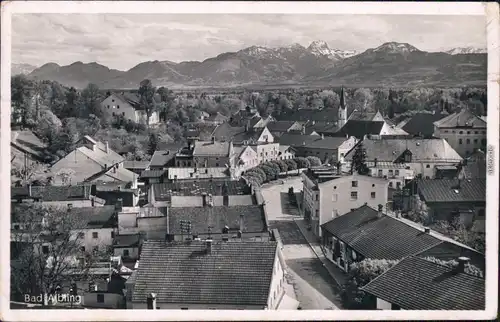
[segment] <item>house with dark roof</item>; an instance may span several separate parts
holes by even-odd
[[[322,234],[321,225],[329,221],[333,218],[340,217],[361,206],[366,203],[372,207],[376,207],[380,204],[386,206],[388,202],[388,181],[382,178],[360,175],[355,173],[351,175],[346,173],[341,172],[341,169],[326,166],[308,169],[302,173],[303,185],[303,211],[305,220],[311,225],[312,232],[320,238]]]
[[[148,185],[156,183],[163,183],[166,178],[167,178],[168,174],[168,170],[155,170],[149,169],[151,170],[144,170],[141,174],[139,178],[139,181],[147,185]]]
[[[141,196],[141,192],[139,188],[131,188],[131,184],[115,183],[102,182],[98,182],[92,186],[92,193],[97,197],[105,201],[105,205],[113,205],[117,203],[120,198],[124,207],[132,207],[138,205]]]
[[[486,178],[486,155],[484,151],[477,149],[473,154],[468,157],[464,159],[462,170],[461,177],[466,179],[481,178]]]
[[[83,294],[82,305],[84,308],[103,309],[125,309],[126,307],[124,290],[126,289],[126,278],[118,273],[120,272],[113,271],[108,279],[103,283],[95,283],[89,285],[89,290]]]
[[[122,117],[128,120],[130,120],[136,123],[147,123],[147,119],[148,119],[146,111],[144,107],[140,102],[140,98],[136,93],[123,92],[119,93],[112,93],[101,102],[100,106],[102,111],[114,117]],[[149,118],[149,124],[152,125],[159,123],[159,113],[153,110]],[[155,101],[159,101],[159,97],[155,97]]]
[[[448,115],[443,113],[439,110],[434,113],[417,113],[412,116],[408,119],[404,121],[405,123],[400,128],[410,135],[425,138],[434,138],[434,122],[438,121],[442,119]]]
[[[229,206],[238,205],[250,205],[254,204],[254,199],[251,193],[251,188],[242,180],[226,180],[211,179],[207,180],[175,180],[172,182],[151,185],[148,195],[150,205],[157,207],[168,206],[177,207],[201,207],[205,205],[220,206],[225,205]]]
[[[411,182],[404,188],[406,197],[406,202],[404,202],[404,211],[411,211],[414,204],[414,199],[418,198],[426,204],[430,217],[433,221],[446,220],[451,222],[458,218],[466,227],[471,228],[473,224],[480,225],[484,228],[485,223],[486,195],[486,180],[482,178],[474,179],[417,179]]]
[[[11,164],[21,167],[28,166],[35,162],[46,163],[50,161],[51,157],[47,152],[47,144],[40,140],[32,131],[28,130],[17,131],[13,130],[11,133]]]
[[[230,116],[229,121],[232,127],[233,126],[243,126],[248,123],[246,122],[249,120],[253,118],[260,118],[260,115],[257,109],[249,107],[248,105],[245,109],[241,109],[237,112]]]
[[[487,123],[485,119],[478,116],[473,113],[466,107],[455,113],[434,122],[434,137],[445,139],[455,151],[463,157],[466,157],[474,152],[475,149],[481,149],[485,151],[487,140]]]
[[[347,273],[351,264],[367,258],[374,259],[399,260],[409,256],[418,254],[439,244],[443,241],[430,233],[430,229],[418,229],[394,217],[386,215],[380,205],[377,210],[367,205],[364,205],[348,213],[322,224],[321,228],[323,232],[321,244],[327,258]]]
[[[270,234],[266,222],[264,209],[262,205],[249,205],[241,206],[236,206],[174,207],[168,209],[168,241],[179,241],[211,238],[215,240],[243,239],[260,240],[270,240]],[[182,225],[187,225],[188,229]]]
[[[94,183],[99,182],[121,183],[130,184],[130,187],[133,189],[137,188],[137,183],[139,175],[131,171],[124,168],[122,164],[114,164],[109,167],[105,166],[105,168],[91,175],[84,180],[84,182]]]
[[[134,234],[119,234],[115,235],[112,245],[113,249],[114,256],[120,256],[123,262],[134,263],[139,257],[141,247],[143,242],[144,236],[139,233]]]
[[[376,309],[385,310],[485,310],[485,279],[466,272],[466,265],[468,258],[464,257],[458,258],[458,265],[449,267],[418,256],[412,256],[403,260],[360,289],[376,299]]]
[[[65,206],[70,205],[75,208],[82,207],[97,207],[105,205],[105,200],[98,197],[92,191],[92,185],[58,186],[36,186],[28,185],[21,187],[11,187],[11,202],[15,203],[19,203],[27,201],[32,201],[39,202],[44,205],[61,206]]]
[[[124,168],[135,173],[139,175],[145,170],[149,168],[150,164],[151,161],[143,161],[129,160],[125,160],[123,163],[123,168]]]
[[[210,116],[204,120],[206,123],[221,124],[226,122],[229,121],[229,117],[228,117],[224,115],[219,112],[216,113]]]
[[[273,136],[278,137],[285,133],[301,133],[302,131],[303,126],[298,122],[294,121],[274,121],[267,123],[267,127]]]
[[[53,179],[53,184],[60,185],[64,185],[82,183],[88,178],[115,165],[119,167],[123,167],[124,158],[110,148],[107,142],[103,143],[94,139],[89,136],[85,136],[77,142],[77,146],[74,150],[52,165],[50,169]]]
[[[155,151],[152,157],[149,165],[149,169],[152,170],[165,170],[175,164],[175,153],[176,155],[178,149],[175,149],[171,150],[159,150]]]
[[[193,140],[188,142],[188,146],[181,149],[175,154],[174,161],[174,167],[195,167],[199,168],[218,167],[225,167],[230,168],[234,167],[234,160],[233,145],[232,141],[217,141],[214,136],[210,141],[205,141]]]
[[[134,280],[127,284],[127,309],[214,309],[273,310],[279,308],[285,294],[284,262],[275,241],[217,241],[207,240],[169,243],[162,241],[146,241],[143,246],[140,262]]]
[[[322,162],[333,163],[338,161],[349,151],[354,147],[357,141],[355,137],[330,137],[322,135],[309,135],[285,133],[279,139],[278,138],[280,145],[286,145],[294,148],[296,151],[295,155],[303,157],[312,156],[318,157]]]
[[[447,166],[451,166],[456,168],[462,163],[462,157],[443,139],[431,139],[409,138],[408,139],[376,137],[366,137],[358,144],[362,144],[366,152],[366,161],[375,167],[377,173],[381,170],[385,170],[381,166],[387,163],[398,163],[403,164],[413,170],[415,176],[420,176],[424,178],[435,178],[438,167]],[[354,154],[356,150],[356,145],[345,155],[344,162],[345,166],[350,166]],[[399,182],[404,183],[407,178],[401,177],[402,171],[398,178]]]

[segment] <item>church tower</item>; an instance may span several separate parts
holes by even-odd
[[[338,121],[339,129],[343,127],[346,124],[347,120],[347,109],[345,103],[344,90],[342,85],[340,96],[340,105],[338,111]]]

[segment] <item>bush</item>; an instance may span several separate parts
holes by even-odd
[[[264,164],[259,167],[265,172],[267,181],[269,181],[275,179],[279,173],[275,168],[265,164]]]
[[[346,283],[343,286],[341,292],[341,299],[345,308],[348,309],[369,309],[373,308],[373,304],[365,292],[361,291],[360,288],[366,285],[372,280],[386,271],[398,263],[400,261],[393,260],[368,259],[370,258],[351,264]]]
[[[281,171],[281,169],[278,163],[276,162],[278,161],[268,161],[270,162],[266,162],[265,164],[270,166],[270,167],[274,168],[277,173],[279,174]]]
[[[264,171],[261,169],[257,167],[247,171],[245,175],[254,177],[258,179],[259,184],[261,184],[266,181],[267,177]]]
[[[310,166],[310,161],[303,157],[298,157],[294,159],[297,165],[297,168],[301,169],[304,168],[309,168]]]
[[[306,158],[309,162],[311,167],[318,166],[320,166],[322,163],[320,159],[318,157],[314,156],[309,156]]]
[[[284,172],[288,171],[288,166],[286,162],[282,160],[277,160],[276,163],[280,168],[280,172]]]
[[[292,159],[288,159],[283,161],[287,164],[288,168],[287,171],[292,171],[297,169],[297,165],[296,161],[295,161]]]

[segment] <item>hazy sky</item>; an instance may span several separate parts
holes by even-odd
[[[63,65],[79,61],[87,63],[94,61],[112,68],[126,70],[141,62],[151,60],[166,60],[175,61],[202,60],[229,51],[236,51],[252,45],[275,47],[297,43],[307,47],[314,40],[325,40],[331,48],[363,51],[389,41],[406,42],[422,50],[433,51],[469,46],[486,48],[485,17],[481,16],[335,15],[328,15],[222,14],[155,14],[17,14],[12,16],[12,62],[33,64],[39,66],[50,61]]]

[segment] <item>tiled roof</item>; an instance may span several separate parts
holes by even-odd
[[[439,244],[441,240],[422,231],[412,227],[394,218],[384,214],[380,217],[377,216],[377,210],[365,205],[346,214],[336,218],[322,225],[324,229],[344,242],[366,258],[394,260],[401,259],[410,255],[416,254],[435,245]]]
[[[426,202],[467,202],[486,201],[486,178],[475,178],[471,179],[460,180],[460,188],[457,187],[459,183],[458,179],[421,179],[417,180],[417,186],[420,194]]]
[[[354,110],[350,115],[348,118],[348,120],[357,121],[375,121],[373,120],[377,117],[380,118],[381,116],[379,112],[374,112],[362,111]]]
[[[367,161],[373,161],[375,158],[379,161],[389,161],[393,162],[401,156],[407,148],[412,154],[412,162],[428,161],[453,162],[460,162],[462,159],[454,149],[450,146],[446,140],[442,139],[418,139],[414,138],[406,139],[370,139],[368,138],[361,141],[366,151],[366,157]],[[355,150],[354,148],[346,154],[345,159],[350,161]]]
[[[168,170],[145,170],[141,172],[140,178],[159,178],[163,176],[167,173]]]
[[[382,121],[372,121],[352,120],[348,120],[346,124],[339,130],[338,135],[344,136],[348,135],[349,136],[353,136],[359,139],[363,139],[364,135],[373,134],[377,135],[380,134],[383,127],[385,123]]]
[[[224,167],[197,168],[186,168],[172,167],[167,170],[168,172],[168,178],[172,180],[177,176],[177,179],[196,179],[196,178],[200,179],[221,178],[229,178],[230,176],[229,169]]]
[[[309,124],[309,122],[306,126],[306,134],[311,134],[309,133],[315,132],[319,134],[332,135],[336,133],[340,130],[340,127],[337,122],[333,123],[327,122],[314,122],[314,124]]]
[[[257,140],[260,136],[264,130],[264,128],[252,129],[246,131],[244,126],[236,127],[232,126],[228,123],[223,123],[216,128],[212,134],[213,138],[214,136],[216,140],[223,140],[228,141],[230,140],[236,143],[240,143],[244,141],[250,141]]]
[[[417,255],[422,258],[427,257],[433,257],[445,261],[455,260],[459,257],[466,257],[470,259],[470,264],[474,265],[484,271],[485,267],[485,255],[471,249],[463,247],[454,243],[446,241],[443,241],[437,245],[425,250]]]
[[[476,151],[468,158],[466,163],[463,168],[464,174],[467,179],[478,178],[486,178],[486,157],[484,151]]]
[[[21,131],[11,131],[11,144],[20,149],[26,152],[41,158],[43,158],[45,154],[45,149],[47,148],[47,144],[43,142],[36,136],[35,136],[33,132],[29,130],[25,130]]]
[[[408,257],[363,287],[362,290],[390,303],[395,304],[406,310],[485,310],[485,280],[465,273],[459,273],[448,267],[417,257]]]
[[[177,150],[159,150],[155,151],[151,159],[149,167],[164,167],[168,166],[170,162],[172,162],[175,157],[175,152],[176,154]]]
[[[169,244],[162,241],[146,241],[143,246],[132,299],[133,302],[145,302],[149,293],[157,293],[157,303],[219,304],[224,305],[258,305],[263,307],[267,304],[277,248],[276,242],[213,242],[211,254],[206,254],[206,246],[204,242],[174,243]]]
[[[284,120],[303,121],[301,122],[308,121],[331,122],[336,122],[338,119],[337,114],[337,110],[335,109],[309,110],[311,109],[299,109],[290,114],[282,116],[281,119]]]
[[[209,117],[208,118],[209,121],[226,121],[230,118],[226,116],[221,114],[220,112],[215,113],[217,114],[212,115]]]
[[[193,156],[223,156],[221,157],[229,156],[230,150],[230,142],[208,141],[195,141],[194,144]]]
[[[150,165],[150,161],[129,161],[127,160],[123,162],[123,167],[127,169],[145,169]]]
[[[138,234],[129,234],[127,235],[116,235],[113,241],[113,247],[137,247],[139,244],[140,239],[140,235]]]
[[[128,92],[125,92],[121,93],[113,93],[111,94],[123,101],[128,103],[137,110],[142,110],[144,109],[140,103],[140,98],[138,94],[136,93]],[[157,95],[154,96],[154,101],[158,103],[160,102],[160,97]]]
[[[22,199],[31,197],[36,199],[40,199],[43,201],[60,201],[83,200],[90,200],[91,192],[91,185],[77,185],[73,186],[31,186],[31,196],[29,193],[29,186],[19,187],[11,187],[11,199],[23,198]]]
[[[279,150],[280,153],[284,153],[288,150],[295,151],[295,148],[292,147],[288,145],[281,145],[280,143]]]
[[[326,149],[331,150],[336,149],[343,143],[347,140],[345,137],[330,137],[326,136],[322,138],[321,136],[317,135],[307,135],[286,133],[279,138],[279,143],[284,145],[288,145],[296,148],[303,147],[307,148]]]
[[[266,231],[265,216],[263,206],[259,205],[249,205],[245,206],[232,206],[200,207],[178,207],[170,208],[168,213],[169,221],[169,234],[179,234],[182,232],[180,228],[180,221],[185,220],[191,222],[193,234],[203,234],[209,232],[209,225],[212,233],[221,233],[223,228],[226,226],[232,231],[236,231],[240,229],[240,216],[243,216],[243,233],[248,232],[262,232]]]
[[[267,128],[272,132],[285,132],[289,130],[296,122],[294,121],[272,121],[267,124]]]
[[[181,181],[166,183],[153,184],[152,187],[154,190],[155,199],[159,201],[162,200],[168,200],[168,195],[170,190],[172,195],[187,196],[201,196],[203,193],[215,195],[223,195],[224,185],[227,186],[228,195],[250,195],[250,189],[248,185],[242,181],[218,180],[206,181],[208,180],[201,180],[199,181]]]
[[[444,118],[439,120],[434,123],[437,127],[442,128],[464,127],[471,128],[477,128],[486,129],[486,121],[480,117],[474,114],[469,110],[469,109],[465,108],[461,110]]]
[[[75,218],[81,222],[86,222],[86,228],[109,228],[117,226],[116,217],[116,210],[114,205],[108,205],[110,206],[90,207],[76,207],[72,208],[70,212],[71,216],[75,216]]]
[[[88,177],[83,181],[88,182],[99,181],[99,178],[106,176],[113,178],[115,180],[127,183],[127,182],[131,182],[135,181],[139,176],[135,173],[118,165],[114,165],[106,169],[104,169]]]
[[[408,121],[402,128],[403,130],[412,135],[416,135],[419,134],[426,138],[432,138],[434,131],[434,122],[438,121],[442,119],[448,115],[443,114],[418,113],[411,117]]]

